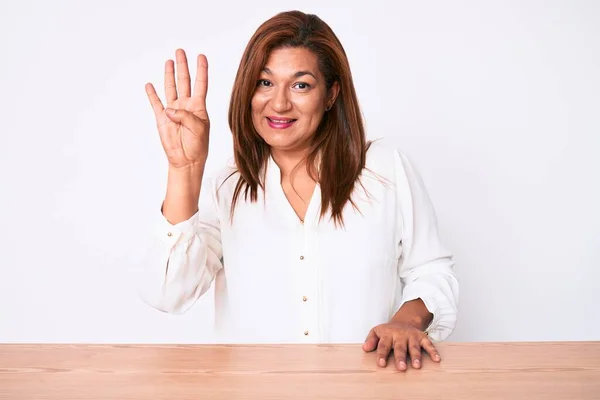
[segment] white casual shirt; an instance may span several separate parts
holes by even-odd
[[[303,222],[298,218],[283,192],[279,167],[271,158],[267,166],[265,192],[259,191],[258,201],[253,203],[240,198],[230,220],[230,210],[237,174],[226,180],[234,169],[226,168],[203,183],[198,212],[186,221],[173,225],[158,211],[156,216],[157,228],[143,263],[139,280],[141,297],[147,304],[161,311],[177,314],[185,312],[214,284],[215,288],[215,331],[218,342],[241,343],[362,343],[373,326],[388,322],[404,302],[420,298],[434,317],[427,330],[433,340],[444,340],[455,326],[459,288],[455,275],[452,255],[442,244],[439,237],[435,213],[423,183],[416,169],[402,152],[374,143],[367,153],[366,167],[353,194],[357,209],[348,203],[343,212],[344,228],[336,227],[329,215],[320,221],[320,188],[317,183]]]

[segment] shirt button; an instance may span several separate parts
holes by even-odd
[[[309,335],[309,331],[307,329],[305,332],[304,330],[304,335],[307,336]]]
[[[306,302],[307,301],[307,297],[305,296],[302,297],[303,302]]]
[[[304,258],[305,257],[301,255],[300,258],[300,260],[303,260]]]
[[[172,232],[168,232],[167,235],[169,237],[171,237],[173,235]]]

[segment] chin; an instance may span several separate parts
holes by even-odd
[[[270,132],[266,133],[259,133],[262,138],[267,144],[271,148],[284,151],[288,151],[300,148],[302,148],[301,141],[291,135],[287,135],[282,133],[277,133]]]
[[[269,134],[265,135],[261,135],[261,136],[266,143],[271,147],[285,149],[283,148],[293,147],[293,145],[294,141],[290,139],[292,138],[286,137],[282,137],[282,135],[275,135]]]

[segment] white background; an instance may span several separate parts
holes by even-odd
[[[319,15],[336,31],[348,54],[370,138],[382,138],[410,155],[422,172],[438,213],[442,236],[456,255],[456,270],[461,284],[460,317],[452,341],[599,340],[600,336],[600,117],[600,3],[595,1],[409,1],[327,2],[322,0],[241,2],[221,1],[30,1],[1,2],[0,14],[0,342],[202,342],[208,340],[212,323],[212,291],[184,316],[165,315],[148,307],[138,299],[132,279],[132,261],[143,247],[147,226],[164,195],[167,167],[143,84],[153,82],[163,97],[163,64],[181,46],[193,62],[200,51],[206,53],[210,65],[209,108],[212,124],[209,170],[221,166],[232,153],[226,115],[231,87],[245,44],[259,24],[281,10],[298,9]]]

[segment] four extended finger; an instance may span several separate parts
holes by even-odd
[[[200,53],[197,58],[197,72],[195,81],[194,86],[194,91],[193,96],[198,97],[202,104],[202,108],[205,109],[206,99],[208,87],[208,64],[206,56]]]
[[[164,87],[167,104],[168,105],[173,102],[177,100],[177,91],[175,81],[175,73],[174,64],[173,60],[170,59],[166,61],[165,66]]]
[[[190,97],[190,77],[187,58],[184,50],[179,48],[176,52],[177,69],[176,73],[177,77],[177,87],[178,97]]]
[[[157,118],[161,115],[164,109],[164,107],[161,101],[156,92],[154,87],[151,83],[147,83],[145,86],[146,93],[150,102],[152,108]]]

